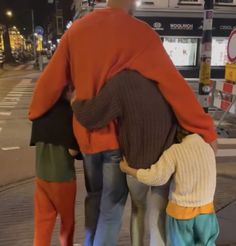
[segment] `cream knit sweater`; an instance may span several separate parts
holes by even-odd
[[[210,145],[205,142],[198,134],[194,134],[186,137],[181,144],[175,144],[166,151],[165,151],[160,160],[149,169],[139,169],[137,175],[138,180],[141,182],[151,186],[160,186],[168,182],[168,180],[172,177],[169,195],[169,201],[184,207],[199,207],[213,202],[216,185],[216,166],[215,155]]]

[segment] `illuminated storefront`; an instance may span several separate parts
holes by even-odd
[[[197,53],[198,39],[196,38],[187,38],[169,37],[165,37],[163,43],[166,50],[173,62],[176,66],[196,66],[197,62]]]
[[[3,31],[3,27],[0,23],[0,50],[4,50],[4,46],[3,33],[4,29]]]
[[[219,38],[213,38],[212,43],[212,66],[225,66],[225,65],[227,62],[227,49],[228,39],[227,37],[223,38],[217,37]]]
[[[189,17],[183,18],[183,16],[166,16],[168,17],[158,16],[158,12],[154,12],[145,16],[141,10],[140,12],[136,12],[136,16],[140,19],[148,23],[161,37],[163,41],[163,44],[168,54],[183,76],[187,78],[199,78],[201,41],[202,35],[202,17],[200,17],[200,13],[196,13],[196,17]],[[236,26],[235,18],[220,18],[216,16],[213,21],[213,29],[212,52],[212,78],[224,78],[225,71],[224,67],[227,61],[227,57],[226,53],[227,47],[227,40],[230,33]]]
[[[24,38],[16,27],[15,26],[11,28],[9,28],[10,45],[11,45],[12,52],[18,51],[22,51],[26,49],[25,39]]]

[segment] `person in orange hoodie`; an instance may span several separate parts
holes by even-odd
[[[203,111],[191,89],[171,61],[164,48],[158,34],[147,24],[133,17],[129,13],[136,0],[108,0],[108,8],[95,11],[76,21],[68,31],[64,34],[54,55],[37,83],[28,115],[31,120],[38,118],[50,109],[58,99],[64,87],[69,81],[73,81],[76,91],[76,96],[78,100],[90,99],[98,93],[106,81],[125,69],[136,70],[145,77],[157,82],[161,92],[172,108],[181,126],[188,131],[197,133],[203,137],[205,141],[215,146],[216,140],[216,134],[211,117]],[[91,132],[82,127],[78,122],[74,121],[74,131],[84,156],[84,164],[86,184],[88,195],[86,199],[86,233],[85,246],[103,246],[107,245],[112,246],[117,245],[123,210],[127,196],[127,188],[125,175],[119,170],[120,154],[116,131],[116,123],[112,122],[105,128]]]

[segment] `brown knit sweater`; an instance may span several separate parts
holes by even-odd
[[[74,102],[72,106],[74,112],[77,119],[83,126],[89,130],[103,128],[112,120],[118,119],[119,142],[121,150],[132,167],[139,168],[148,168],[159,159],[161,155],[174,141],[176,129],[176,120],[172,111],[157,87],[156,83],[145,78],[138,73],[133,71],[126,70],[120,73],[107,82],[98,95],[93,99]]]

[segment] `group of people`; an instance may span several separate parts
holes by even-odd
[[[145,23],[138,20],[131,15],[136,0],[108,0],[108,8],[95,11],[76,21],[64,35],[53,57],[37,82],[29,112],[29,117],[33,122],[31,144],[36,146],[35,230],[34,246],[50,246],[52,233],[57,216],[61,218],[60,242],[62,246],[72,246],[75,224],[76,174],[74,164],[75,159],[83,160],[84,172],[87,195],[85,202],[85,246],[117,246],[124,208],[129,193],[132,201],[130,246],[144,246],[147,242],[152,246],[166,245],[175,246],[214,246],[219,233],[219,229],[213,203],[216,183],[216,166],[215,162],[216,134],[211,117],[203,111],[190,87],[174,66],[164,49],[160,37]],[[145,234],[146,230],[150,236],[146,242]],[[145,227],[148,219],[149,230]]]

